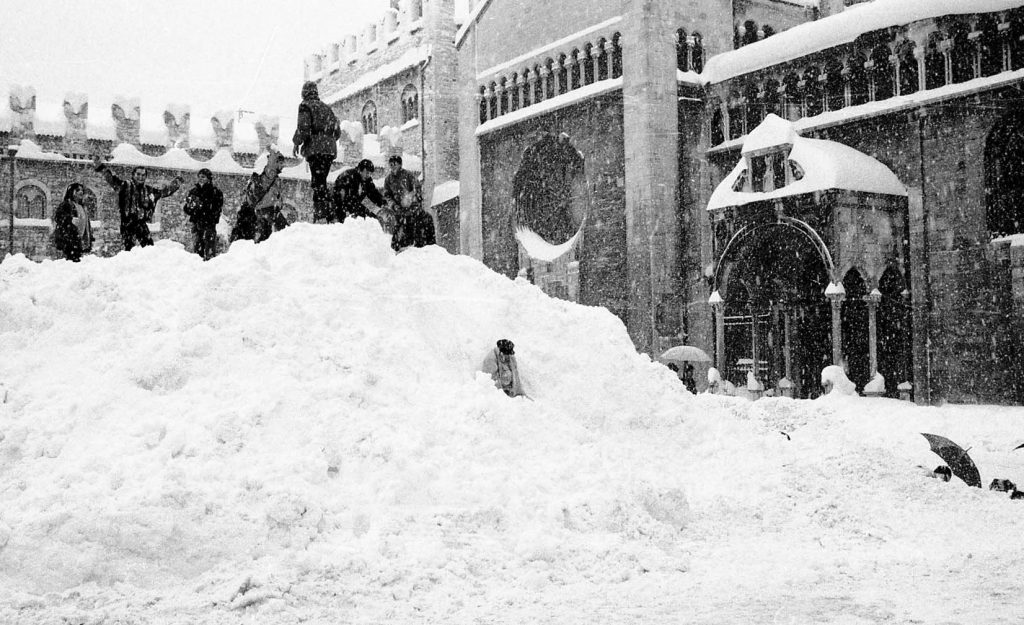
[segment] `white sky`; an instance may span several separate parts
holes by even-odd
[[[159,2],[132,0],[3,0],[0,4],[0,95],[6,98],[8,83],[34,86],[39,100],[57,100],[68,91],[87,92],[91,102],[109,102],[113,94],[141,98],[143,111],[162,110],[168,102],[189,104],[195,112],[241,108],[271,115],[294,116],[303,79],[303,57],[377,16],[386,4],[380,0],[304,0],[300,3],[263,0],[164,0]]]

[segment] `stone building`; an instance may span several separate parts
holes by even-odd
[[[331,106],[342,123],[344,132],[342,145],[346,158],[367,157],[383,170],[390,155],[401,154],[405,168],[421,174],[425,204],[437,218],[438,243],[453,252],[458,252],[458,174],[456,52],[453,44],[458,16],[454,0],[392,0],[391,5],[378,20],[364,24],[359,30],[305,59],[305,78],[317,83],[321,99]],[[359,152],[365,146],[375,146],[373,154]]]
[[[622,318],[638,348],[655,355],[672,344],[690,343],[707,349],[726,378],[740,384],[751,371],[767,386],[816,396],[823,365],[842,364],[859,387],[894,395],[898,384],[911,385],[917,402],[1024,402],[1024,358],[1019,347],[1024,319],[1024,147],[1020,107],[1024,65],[1024,0],[876,0],[857,3],[839,0],[631,0],[547,4],[484,0],[475,5],[457,34],[459,83],[460,249],[511,277],[523,275],[554,295],[609,308]]]
[[[277,118],[260,117],[243,122],[235,111],[219,111],[203,122],[193,121],[189,106],[167,105],[159,116],[144,117],[139,99],[118,98],[104,107],[91,109],[87,95],[69,92],[61,102],[38,102],[33,87],[14,86],[7,102],[0,104],[0,146],[5,146],[0,163],[0,205],[4,207],[0,221],[0,254],[22,253],[36,261],[54,257],[51,218],[70,182],[82,182],[87,189],[87,204],[92,213],[96,255],[112,255],[122,250],[116,194],[94,169],[91,159],[94,154],[102,156],[118,176],[128,178],[136,165],[147,167],[149,184],[161,186],[179,174],[186,182],[177,193],[158,202],[157,211],[150,226],[154,239],[170,239],[191,246],[190,226],[181,209],[188,189],[195,181],[195,172],[204,167],[212,170],[214,182],[225,194],[224,216],[218,229],[225,241],[240,203],[240,195],[259,154],[272,147],[291,155],[290,133],[280,138],[281,124]],[[305,165],[289,158],[289,166],[282,174],[286,216],[291,220],[309,220],[312,208]]]

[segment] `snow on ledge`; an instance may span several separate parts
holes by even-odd
[[[545,262],[553,262],[571,250],[579,239],[582,232],[582,227],[566,242],[556,246],[547,242],[539,235],[528,228],[518,227],[514,235],[526,252],[533,259]]]
[[[621,16],[615,16],[604,21],[571,34],[553,42],[520,55],[514,58],[483,70],[476,75],[477,81],[482,81],[495,76],[511,68],[518,68],[522,63],[532,60],[549,52],[553,52],[567,47],[571,44],[592,34],[600,32],[617,24],[622,20]]]
[[[460,184],[458,180],[450,180],[443,183],[436,185],[433,190],[431,202],[432,207],[460,196]]]
[[[991,240],[991,244],[998,244],[1007,243],[1012,247],[1020,247],[1024,246],[1024,232],[1019,234],[1015,234],[998,237]]]
[[[21,139],[16,155],[16,158],[22,159],[48,161],[69,161],[70,159],[61,154],[50,152],[44,152],[39,145],[27,139]]]
[[[719,83],[728,79],[800,58],[833,47],[852,42],[862,34],[942,16],[1002,11],[1024,6],[1024,0],[875,0],[848,7],[840,13],[815,21],[804,23],[762,40],[710,58],[701,76],[706,83]]]
[[[622,77],[597,82],[571,91],[498,117],[482,124],[475,130],[475,135],[479,136],[505,127],[579,102],[609,92],[622,88]]]

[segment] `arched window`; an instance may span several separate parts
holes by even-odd
[[[488,119],[486,91],[485,87],[480,87],[478,95],[479,103],[479,120],[481,124],[485,123]]]
[[[920,89],[919,70],[918,61],[914,54],[914,45],[908,45],[902,48],[898,55],[899,61],[899,95],[908,95],[916,92]]]
[[[585,85],[592,84],[595,80],[595,71],[593,53],[595,51],[594,46],[588,43],[584,46],[583,55],[583,81]]]
[[[15,217],[29,219],[45,219],[48,217],[47,204],[47,196],[45,190],[38,185],[29,183],[21,186],[16,190],[15,197]]]
[[[545,62],[544,66],[546,69],[547,83],[545,91],[545,99],[550,99],[556,96],[556,72],[554,60],[549,58]]]
[[[761,99],[763,103],[763,110],[765,118],[769,114],[780,115],[780,96],[779,92],[780,86],[779,82],[773,79],[770,79],[765,82],[761,95]]]
[[[509,94],[510,111],[518,110],[521,106],[520,95],[522,80],[521,76],[517,73],[514,73],[509,80],[509,84],[510,96]]]
[[[491,82],[488,89],[488,98],[490,114],[492,119],[500,115],[498,92],[498,88],[495,82]]]
[[[377,125],[377,109],[375,103],[369,100],[364,106],[362,111],[361,118],[365,134],[376,134],[378,130]]]
[[[946,85],[946,69],[945,56],[942,52],[939,47],[941,41],[940,36],[937,32],[931,37],[926,50],[925,59],[925,89],[933,89]]]
[[[746,134],[745,119],[745,105],[739,93],[734,91],[730,94],[727,111],[729,118],[729,139],[737,138]]]
[[[1024,114],[1017,113],[1003,119],[992,128],[986,141],[985,152],[985,184],[986,218],[987,227],[993,236],[1024,233]]]
[[[799,77],[794,73],[790,73],[784,78],[783,83],[784,88],[783,97],[783,108],[785,115],[785,119],[792,121],[798,120],[801,116],[801,97],[799,85]]]
[[[764,105],[760,98],[759,88],[757,84],[753,83],[748,83],[744,89],[744,94],[746,109],[746,118],[748,130],[754,128],[762,122],[764,118]]]
[[[951,42],[950,55],[951,59],[952,83],[962,83],[974,78],[975,62],[977,49],[973,41],[969,40],[968,35],[969,27],[963,23],[957,23],[950,29],[949,38]]]
[[[890,58],[891,54],[888,46],[880,45],[875,48],[871,53],[871,60],[872,66],[871,70],[874,89],[874,100],[879,101],[889,99],[895,95],[895,84],[893,67]]]
[[[691,38],[690,55],[691,53],[691,69],[698,73],[702,72],[704,65],[704,54],[702,42],[702,35],[698,32],[694,32]]]
[[[712,117],[710,129],[711,145],[717,145],[723,143],[725,140],[723,124],[722,113],[720,109],[716,109]]]
[[[826,108],[830,111],[842,109],[845,105],[845,91],[843,67],[838,61],[832,61],[826,67],[826,75],[824,87]]]
[[[562,94],[568,91],[568,60],[564,54],[560,55],[555,63],[555,71],[557,72],[556,85],[558,95]]]
[[[622,50],[620,42],[620,33],[615,33],[612,38],[612,48],[611,52],[612,56],[611,60],[612,68],[612,78],[617,78],[622,76]]]
[[[684,71],[688,70],[690,67],[689,50],[687,38],[688,36],[685,29],[678,29],[676,32],[676,53],[677,69]]]
[[[859,52],[852,55],[848,61],[848,79],[850,90],[850,105],[854,106],[868,102],[871,96],[868,72],[865,66],[865,59]]]
[[[537,103],[543,101],[545,98],[544,74],[540,65],[533,67],[532,75],[534,79],[533,84],[533,88],[532,103]]]
[[[419,118],[419,96],[416,87],[411,84],[407,84],[403,90],[401,97],[403,117],[403,123]]]
[[[609,46],[606,40],[602,38],[597,43],[599,54],[597,58],[597,81],[608,79],[608,68],[607,57]]]
[[[509,112],[509,91],[507,87],[507,81],[505,77],[503,77],[499,80],[497,89],[498,97],[498,115],[503,115]]]
[[[823,110],[823,99],[821,89],[821,82],[819,81],[820,69],[814,65],[805,70],[803,77],[803,96],[804,114],[809,117],[820,114]]]
[[[574,49],[567,61],[570,65],[569,76],[569,89],[579,89],[582,85],[581,56],[581,51],[578,49]]]
[[[981,34],[978,44],[980,56],[979,62],[981,75],[987,77],[1002,71],[1002,42],[1000,41],[997,23],[993,17],[989,16],[984,18],[978,26]]]

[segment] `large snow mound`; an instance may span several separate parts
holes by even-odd
[[[551,299],[530,284],[497,275],[474,260],[431,247],[394,254],[376,222],[352,220],[343,225],[294,225],[258,246],[243,241],[207,264],[170,242],[108,258],[34,263],[15,255],[0,268],[0,623],[744,623],[1002,622],[1019,603],[1023,501],[925,477],[923,470],[941,463],[918,432],[937,432],[969,447],[986,483],[996,476],[1024,484],[1021,408],[919,407],[893,400],[830,396],[814,401],[691,396],[669,370],[635,351],[621,322],[605,310]],[[498,337],[514,340],[528,398],[507,398],[477,368]]]

